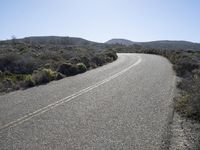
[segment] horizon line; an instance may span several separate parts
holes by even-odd
[[[188,42],[193,43],[200,44],[200,42],[193,41],[181,39],[161,39],[153,40],[137,41],[126,38],[110,38],[110,39],[103,42],[99,41],[95,41],[90,39],[88,39],[84,37],[75,36],[61,35],[37,35],[23,36],[19,37],[19,38],[14,35],[13,34],[10,38],[0,39],[0,41],[5,41],[10,40],[14,37],[13,36],[17,39],[22,39],[32,37],[62,37],[77,38],[83,39],[91,42],[101,43],[105,43],[111,40],[127,40],[131,42],[139,43],[154,42],[170,41],[173,42],[171,41],[178,42]]]

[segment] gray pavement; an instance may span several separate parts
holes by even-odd
[[[41,150],[66,149],[72,150],[75,149],[115,149],[126,149],[151,150],[160,149],[161,144],[165,133],[165,127],[168,122],[168,117],[171,110],[170,106],[172,102],[173,91],[175,82],[175,76],[172,70],[171,64],[163,57],[153,55],[137,54],[118,54],[119,58],[114,62],[106,65],[75,76],[66,78],[58,81],[54,81],[48,84],[24,90],[13,92],[0,97],[0,149],[4,150],[43,149]]]

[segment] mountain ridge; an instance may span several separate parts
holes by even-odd
[[[136,42],[129,40],[121,38],[108,40],[107,42],[103,43],[91,41],[81,38],[77,37],[61,36],[32,36],[28,37],[17,39],[14,38],[9,40],[0,41],[0,43],[9,43],[13,42],[38,44],[47,45],[74,46],[87,46],[103,49],[107,46],[114,44],[114,45],[117,44],[128,46],[134,45],[138,45],[143,47],[146,48],[165,49],[184,49],[199,50],[200,52],[200,43],[196,43],[188,41],[178,40],[175,41],[171,40],[160,40],[156,41],[140,42]]]

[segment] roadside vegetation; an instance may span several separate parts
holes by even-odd
[[[175,71],[177,76],[180,77],[180,81],[177,84],[177,88],[181,90],[180,91],[179,95],[174,98],[174,101],[175,109],[178,113],[187,118],[194,119],[200,121],[200,51],[196,50],[178,49],[153,49],[145,48],[139,45],[125,46],[127,47],[120,45],[113,45],[113,50],[117,51],[118,52],[126,52],[143,53],[160,55],[165,57],[173,64],[173,68]]]
[[[53,80],[58,80],[63,78],[69,76],[75,75],[97,67],[113,61],[117,59],[117,56],[115,52],[106,49],[97,43],[87,41],[82,39],[65,37],[40,37],[42,38],[34,37],[36,38],[15,39],[4,41],[0,41],[0,92],[9,92],[15,90],[31,87],[38,85],[47,83]]]

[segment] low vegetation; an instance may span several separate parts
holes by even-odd
[[[0,41],[0,92],[9,92],[15,90],[22,89],[38,85],[47,83],[53,80],[58,80],[68,76],[76,75],[77,74],[82,73],[88,70],[105,64],[113,61],[117,59],[117,55],[114,51],[110,51],[100,44],[92,42],[77,38],[61,37],[33,37],[29,38],[21,39],[16,39],[4,41]]]

